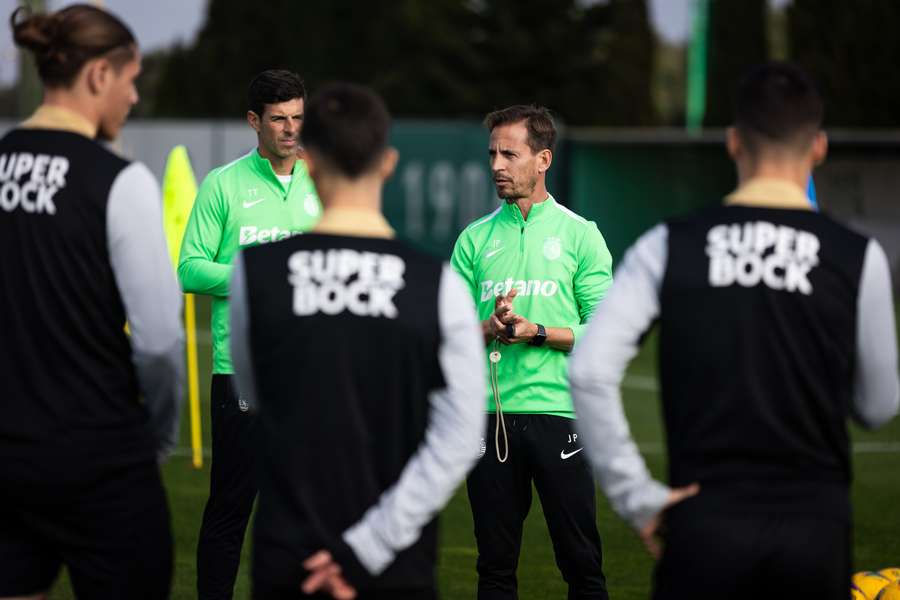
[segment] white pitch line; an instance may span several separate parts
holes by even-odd
[[[900,453],[900,442],[859,442],[853,444],[852,449],[853,454],[893,454]],[[636,374],[627,374],[623,380],[622,387],[631,390],[658,393],[659,389],[658,381],[656,376]],[[640,450],[644,453],[654,455],[663,453],[665,449],[662,443],[649,442],[645,443],[638,443]],[[192,449],[180,446],[173,451],[173,456],[192,456]],[[197,331],[200,343],[210,343],[211,337],[209,331],[201,329]],[[211,451],[206,447],[202,454],[207,458],[211,456]]]
[[[852,444],[851,449],[854,454],[895,454],[900,453],[900,442],[857,442]],[[653,442],[638,442],[638,447],[643,454],[654,455],[664,454],[665,450],[664,444]]]
[[[900,453],[900,442],[857,442],[852,445],[852,449],[855,454],[882,453]]]
[[[622,387],[627,389],[639,391],[651,392],[655,393],[659,391],[659,387],[656,376],[652,376],[632,374],[627,374],[623,380]]]
[[[193,452],[192,448],[186,447],[177,447],[172,451],[171,455],[178,457],[193,457]],[[202,452],[203,457],[207,458],[211,457],[212,452],[209,448],[204,448]]]
[[[199,329],[196,332],[196,337],[198,344],[206,346],[212,346],[212,336],[209,330]]]
[[[900,453],[900,442],[857,442],[851,445],[853,454],[895,454]],[[657,442],[638,442],[639,449],[643,454],[652,455],[659,455],[665,453],[665,445]],[[178,447],[173,450],[172,455],[179,457],[189,457],[193,456],[192,448],[186,447]],[[203,456],[207,458],[211,457],[211,450],[208,448],[203,448]]]

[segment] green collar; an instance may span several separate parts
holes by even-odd
[[[516,203],[509,203],[503,200],[503,212],[507,217],[512,219],[518,224],[526,224],[540,219],[547,213],[551,206],[555,206],[556,202],[552,195],[548,195],[547,199],[539,203],[533,204],[529,212],[528,220],[524,219],[520,210]]]
[[[291,186],[299,179],[307,175],[307,168],[305,163],[302,159],[298,159],[295,164],[292,173],[292,177],[290,186],[285,187],[280,180],[274,170],[270,161],[260,155],[258,147],[250,153],[251,164],[254,170],[262,177],[267,180],[273,185],[287,193]]]

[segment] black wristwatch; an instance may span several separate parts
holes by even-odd
[[[544,326],[540,324],[536,324],[537,328],[537,332],[530,342],[530,345],[537,346],[542,346],[545,342],[547,338],[546,330]]]

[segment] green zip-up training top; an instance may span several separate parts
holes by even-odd
[[[213,346],[213,374],[233,374],[229,348],[229,326],[228,295],[234,255],[243,247],[281,240],[309,230],[315,225],[321,213],[321,205],[303,160],[297,160],[289,184],[281,183],[269,162],[255,149],[243,157],[211,171],[200,186],[186,229],[178,265],[178,277],[185,292],[212,295],[211,325]]]
[[[515,286],[519,293],[513,301],[513,311],[531,321],[549,327],[569,327],[574,333],[576,343],[593,311],[612,283],[612,258],[597,226],[559,204],[550,196],[544,202],[533,204],[526,221],[515,203],[504,203],[497,210],[469,225],[458,237],[451,260],[452,266],[467,282],[481,320],[489,319],[493,311],[496,295],[505,294]],[[502,358],[498,365],[498,380],[503,411],[509,413],[542,413],[574,418],[567,373],[568,354],[548,346],[536,347],[526,344],[500,345]],[[493,396],[489,390],[487,401],[488,411],[494,410]]]

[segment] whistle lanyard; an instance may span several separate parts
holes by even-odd
[[[495,404],[496,415],[495,436],[495,450],[497,458],[500,463],[505,463],[508,458],[509,450],[508,444],[509,444],[498,384],[498,364],[502,357],[499,348],[499,340],[495,339],[492,344],[492,350],[489,355],[490,369],[490,377],[492,392]],[[504,450],[502,456],[500,450],[500,434],[502,428]]]

